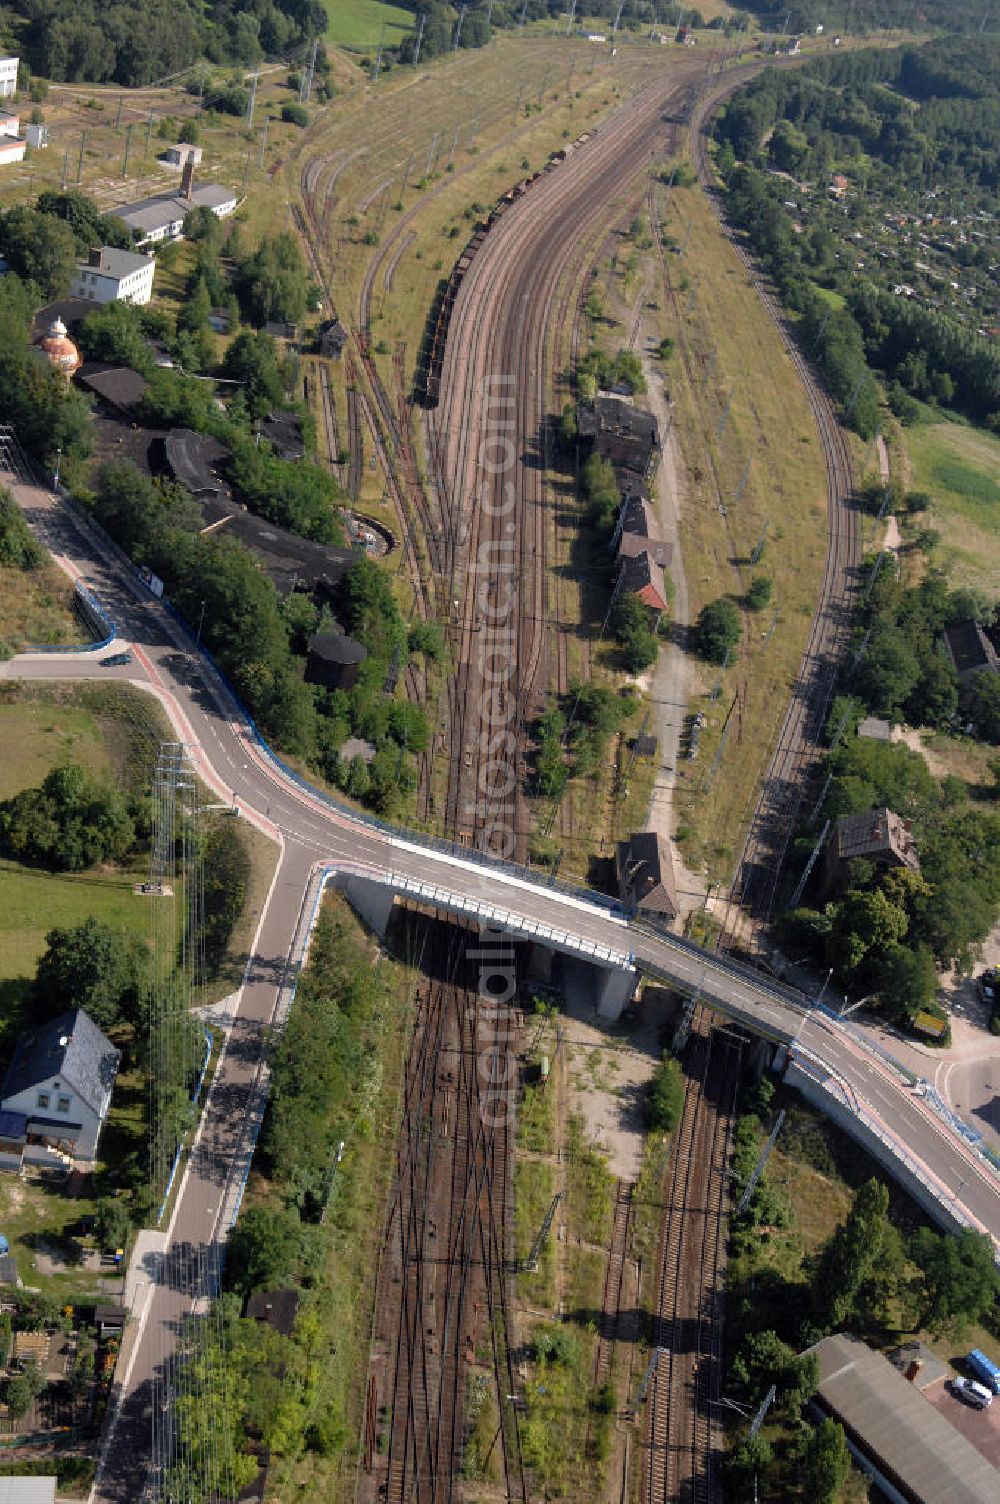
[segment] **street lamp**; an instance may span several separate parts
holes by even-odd
[[[816,1007],[821,1004],[830,980],[833,974],[834,967],[831,966],[823,983],[820,991],[816,999]]]
[[[57,446],[56,453],[56,461],[53,480],[53,492],[57,494],[59,485],[61,458],[61,447]]]
[[[200,648],[200,642],[206,606],[206,602],[202,599],[198,627],[196,637],[196,648]]]

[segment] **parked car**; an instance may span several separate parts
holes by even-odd
[[[958,1376],[951,1380],[950,1386],[953,1393],[965,1403],[979,1410],[985,1409],[992,1403],[993,1395],[984,1385],[964,1377]]]
[[[101,665],[107,667],[120,667],[129,665],[133,660],[133,654],[129,651],[122,651],[100,659]]]

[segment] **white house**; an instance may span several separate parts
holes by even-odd
[[[26,140],[18,138],[9,138],[0,136],[0,166],[23,161],[26,148]]]
[[[76,1008],[20,1035],[3,1085],[0,1105],[6,1145],[21,1141],[25,1158],[44,1162],[53,1149],[80,1161],[93,1162],[108,1109],[120,1059],[119,1053],[83,1009]]]
[[[17,137],[19,132],[19,114],[14,111],[10,111],[4,108],[0,108],[0,136],[11,137]]]
[[[15,94],[17,90],[17,80],[19,60],[17,57],[0,57],[0,98],[6,98]]]
[[[78,263],[69,295],[100,303],[121,301],[143,306],[150,301],[156,263],[151,256],[105,246],[91,250],[87,263]]]

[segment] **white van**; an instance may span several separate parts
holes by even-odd
[[[962,1400],[978,1410],[982,1410],[988,1407],[992,1402],[994,1397],[990,1390],[978,1382],[960,1376],[951,1380],[952,1391]]]

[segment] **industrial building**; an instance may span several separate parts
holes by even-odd
[[[807,1351],[819,1360],[819,1383],[814,1402],[816,1408],[842,1425],[853,1457],[893,1504],[995,1504],[1000,1496],[1000,1474],[925,1395],[884,1357],[853,1336],[843,1333],[829,1336]]]
[[[139,246],[182,237],[185,217],[199,207],[209,209],[219,218],[227,217],[235,211],[238,201],[235,191],[215,184],[194,185],[195,162],[189,156],[184,165],[179,192],[160,194],[125,205],[113,211],[135,234]]]
[[[10,98],[17,92],[17,82],[19,59],[15,57],[0,57],[0,98]]]

